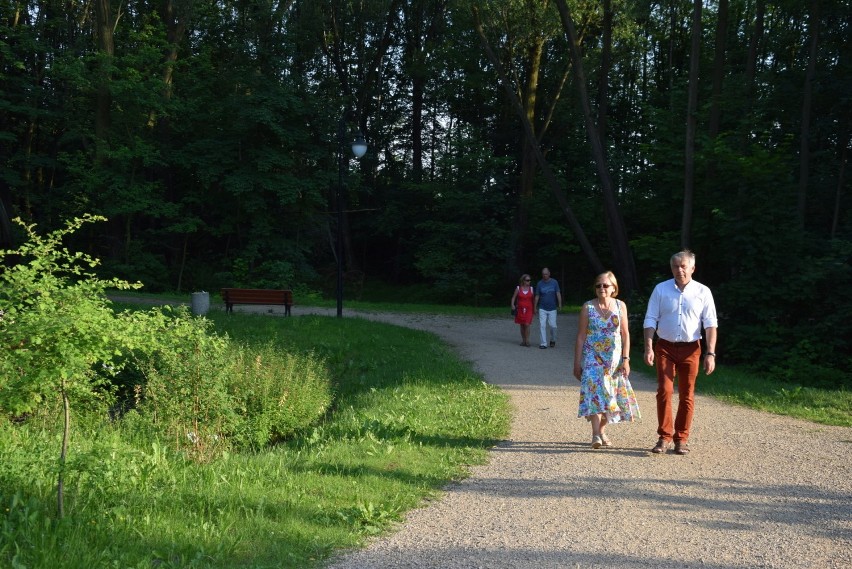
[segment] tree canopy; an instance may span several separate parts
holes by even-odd
[[[437,299],[471,303],[505,303],[519,274],[549,266],[569,299],[586,299],[595,273],[611,267],[630,290],[627,299],[637,311],[655,282],[668,276],[668,257],[686,244],[698,254],[697,279],[713,287],[722,316],[720,350],[726,357],[818,382],[850,367],[852,328],[852,221],[847,170],[852,84],[849,0],[590,1],[584,0],[274,0],[267,2],[196,0],[58,2],[54,0],[0,2],[0,248],[21,238],[5,220],[13,216],[49,229],[86,213],[109,218],[77,236],[83,248],[102,260],[106,274],[144,283],[149,290],[215,290],[222,286],[292,287],[331,293],[338,253],[346,262],[347,294],[358,294],[364,281],[423,286]],[[344,122],[346,137],[363,132],[371,146],[366,156],[338,170],[338,125]],[[344,251],[336,252],[336,232],[343,231]],[[780,352],[796,365],[779,362]]]

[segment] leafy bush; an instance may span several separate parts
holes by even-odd
[[[781,381],[792,381],[801,385],[815,387],[838,385],[852,386],[852,378],[847,371],[852,363],[852,269],[848,260],[852,257],[852,243],[835,240],[829,243],[798,243],[785,247],[778,246],[771,254],[781,257],[778,261],[740,267],[734,277],[714,291],[720,314],[720,349],[731,363],[743,364],[754,370],[772,369]],[[767,286],[755,285],[764,282],[771,284]]]
[[[148,328],[140,316],[128,313],[116,314],[109,307],[104,292],[107,288],[126,289],[139,288],[142,284],[131,284],[118,279],[104,280],[91,273],[100,261],[80,252],[72,253],[62,246],[63,239],[87,222],[100,221],[105,218],[87,215],[67,222],[65,227],[43,236],[36,233],[34,225],[26,225],[19,219],[14,220],[26,231],[29,240],[15,250],[0,250],[0,265],[12,261],[0,274],[0,348],[5,352],[0,361],[0,410],[15,414],[31,413],[52,398],[62,401],[63,426],[57,485],[59,518],[63,516],[64,467],[69,446],[71,410],[83,401],[91,401],[108,392],[109,377],[121,368],[121,354],[146,343]]]
[[[0,345],[7,352],[0,362],[0,408],[12,413],[25,413],[34,410],[48,397],[61,396],[73,402],[78,398],[90,397],[116,367],[122,350],[143,343],[137,318],[113,313],[103,292],[108,288],[128,289],[142,286],[118,280],[102,280],[89,273],[100,262],[82,253],[72,253],[61,247],[62,239],[85,223],[104,219],[93,216],[86,216],[68,222],[64,228],[42,237],[35,232],[35,226],[24,226],[30,240],[14,251],[0,251],[0,260],[13,259],[16,263],[0,272],[0,305],[4,313],[0,321]]]
[[[325,413],[331,401],[330,379],[320,360],[314,356],[283,354],[271,344],[257,348],[236,344],[226,337],[217,336],[210,330],[211,322],[205,319],[174,319],[163,323],[159,349],[137,360],[136,365],[145,381],[140,387],[138,411],[158,432],[167,436],[177,448],[186,450],[197,459],[207,460],[226,448],[260,447],[287,436],[313,423]]]
[[[72,410],[93,423],[105,420],[109,409],[117,410],[116,395],[121,389],[123,412],[138,404],[139,410],[130,422],[142,432],[162,433],[195,459],[208,460],[230,444],[258,446],[287,435],[322,416],[330,402],[330,385],[317,358],[278,356],[271,347],[255,353],[234,345],[228,338],[214,334],[209,320],[192,317],[186,308],[157,307],[147,311],[114,311],[104,292],[108,289],[126,290],[143,286],[116,279],[103,280],[92,272],[100,261],[83,253],[73,253],[61,245],[64,238],[88,222],[105,220],[97,216],[88,215],[67,222],[63,228],[42,236],[18,219],[30,239],[15,250],[0,250],[0,262],[12,262],[0,274],[0,412],[28,421],[38,416],[47,430],[62,429],[57,485],[59,517],[63,518],[65,477],[79,475],[84,461],[69,459]],[[56,415],[62,416],[62,425],[56,425]]]
[[[209,322],[203,319],[174,318],[162,320],[157,349],[137,356],[135,364],[142,373],[144,384],[139,387],[139,412],[154,426],[155,430],[167,436],[177,449],[188,449],[197,459],[209,459],[226,443],[225,435],[235,431],[239,422],[232,400],[226,388],[228,382],[230,341],[226,338],[209,333]]]
[[[283,439],[312,424],[327,411],[332,399],[329,376],[321,360],[314,355],[297,355],[282,353],[273,344],[269,343],[259,348],[240,347],[232,356],[229,377],[230,384],[229,389],[236,401],[243,423],[235,439],[240,445],[261,446],[275,440]]]

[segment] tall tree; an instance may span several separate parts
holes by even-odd
[[[530,208],[534,198],[539,163],[535,147],[544,145],[556,109],[570,73],[570,61],[559,61],[553,54],[559,52],[560,31],[554,20],[553,6],[551,0],[525,0],[520,2],[481,3],[474,3],[482,23],[481,29],[489,36],[488,40],[504,69],[512,89],[520,100],[524,114],[532,129],[533,139],[528,138],[525,129],[521,129],[520,137],[512,137],[512,143],[518,144],[506,152],[517,152],[517,203],[512,234],[513,241],[507,266],[517,267],[526,265],[528,256],[524,246],[529,224]],[[544,68],[548,63],[548,51],[553,60],[550,71],[555,67],[563,70],[550,78]]]
[[[722,91],[725,73],[726,55],[726,44],[728,29],[728,0],[719,0],[715,40],[714,59],[712,82],[711,108],[708,129],[710,138],[714,140],[719,133],[721,119],[721,105]],[[712,174],[709,178],[713,178]]]
[[[618,205],[615,189],[604,152],[600,132],[594,122],[580,51],[580,47],[575,28],[566,0],[556,0],[562,23],[568,39],[573,71],[585,122],[587,134],[601,184],[610,239],[615,265],[623,289],[628,293],[638,288],[638,278],[632,253],[630,249],[626,227]]]
[[[411,82],[411,120],[412,182],[417,183],[423,182],[424,154],[424,123],[426,119],[424,115],[427,84],[432,74],[431,62],[446,27],[446,13],[448,0],[412,0],[404,10],[405,58],[406,70]]]
[[[97,92],[95,118],[95,133],[98,139],[99,146],[107,144],[110,138],[109,132],[111,123],[111,104],[112,100],[110,87],[112,60],[115,54],[114,35],[114,28],[116,24],[116,19],[112,12],[110,0],[96,0],[94,8],[96,19],[96,35],[98,48],[101,58],[99,64],[100,72],[97,78]]]
[[[326,7],[322,46],[324,53],[332,67],[342,94],[341,116],[346,114],[346,109],[353,109],[356,123],[363,130],[372,113],[376,111],[377,102],[380,98],[383,67],[382,63],[397,36],[402,0],[386,0],[382,6],[375,4],[353,4],[331,1]],[[343,255],[347,269],[355,270],[357,259],[353,254],[351,233],[348,215],[344,213],[342,226],[337,229],[344,234],[344,251],[337,253]],[[341,193],[342,203],[335,203],[336,209],[345,211],[346,195]],[[355,13],[348,13],[347,9],[353,9]]]
[[[551,167],[545,158],[540,146],[537,142],[532,148],[538,163],[553,194],[560,206],[589,263],[597,271],[603,271],[603,266],[594,248],[588,239],[581,225],[569,203]],[[477,8],[473,7],[474,24],[488,58],[494,66],[501,80],[501,84],[507,97],[514,108],[521,122],[526,138],[531,141],[537,140],[532,126],[527,116],[522,102],[501,62],[491,47],[484,32]]]
[[[603,149],[605,159],[606,157],[606,151],[609,87],[609,75],[611,66],[612,50],[612,37],[613,15],[612,0],[604,0],[603,5],[603,24],[602,43],[603,43],[598,81],[598,94],[597,98],[598,112],[598,127],[599,135],[603,143]]]
[[[805,227],[808,188],[809,182],[811,123],[813,86],[818,53],[818,49],[820,26],[820,0],[812,0],[811,5],[808,30],[810,38],[807,67],[803,89],[800,137],[800,163],[798,193],[798,218],[800,227]]]
[[[690,64],[687,113],[686,120],[684,191],[681,233],[681,248],[690,248],[692,227],[693,205],[695,182],[695,138],[697,121],[700,61],[700,51],[702,32],[702,0],[694,0],[693,5],[692,32],[692,45],[690,55]]]

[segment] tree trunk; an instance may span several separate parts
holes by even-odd
[[[581,59],[575,28],[565,0],[557,0],[557,4],[564,29],[568,37],[573,69],[592,152],[597,168],[601,183],[611,247],[618,276],[627,295],[638,287],[638,277],[629,244],[626,228],[617,203],[615,188],[607,165],[599,132],[594,122]]]
[[[839,225],[843,192],[845,180],[845,173],[848,156],[849,137],[847,133],[841,138],[842,150],[841,148],[840,167],[838,178],[834,209],[831,228],[830,236],[832,240],[836,238]]]
[[[601,65],[598,90],[598,128],[599,136],[603,144],[603,148],[604,158],[606,158],[606,149],[608,110],[608,78],[611,66],[613,13],[611,0],[605,0],[603,4],[603,42],[601,58]]]
[[[343,38],[343,24],[353,15],[339,12],[343,9],[338,3],[332,3],[327,32],[331,41],[324,37],[321,42],[324,52],[331,62],[340,85],[340,91],[346,107],[354,109],[354,121],[363,134],[367,118],[373,112],[376,98],[371,95],[379,91],[378,85],[381,77],[382,61],[387,55],[400,12],[402,0],[391,0],[381,30],[380,39],[372,44],[369,52],[355,45],[366,43],[366,38]],[[342,223],[338,225],[344,233],[342,245],[344,249],[343,257],[349,270],[359,270],[355,263],[355,259],[351,252],[348,217],[344,211]],[[350,58],[344,55],[350,51],[350,43],[353,47],[352,52],[357,54],[353,68],[358,70],[358,90],[354,93],[350,73]],[[358,163],[364,164],[365,160]]]
[[[169,47],[162,76],[164,88],[162,97],[166,100],[171,100],[174,69],[174,65],[177,60],[178,47],[186,28],[187,15],[179,11],[174,0],[165,0],[162,7],[162,11],[160,16],[165,23],[167,31],[167,39]],[[157,120],[156,111],[150,110],[148,121],[148,127],[153,129]],[[290,4],[291,2],[282,2],[282,4]]]
[[[570,206],[564,193],[561,189],[555,175],[546,160],[537,142],[532,150],[550,188],[567,219],[570,227],[578,241],[581,249],[594,270],[600,272],[604,270],[602,264]],[[472,9],[475,27],[487,56],[496,69],[501,80],[501,84],[510,102],[515,109],[521,121],[525,136],[530,140],[536,140],[533,129],[525,113],[524,108],[517,93],[513,88],[502,64],[491,48],[484,33],[477,9],[473,7]]]
[[[702,0],[694,0],[693,7],[692,39],[688,95],[688,105],[686,121],[685,164],[683,210],[682,215],[681,246],[685,249],[690,246],[695,175],[694,169],[695,153],[695,139],[697,116],[698,86],[699,81],[700,59]]]
[[[726,43],[728,20],[728,0],[719,0],[718,16],[715,43],[715,50],[711,104],[708,130],[711,140],[716,138],[720,130],[721,116],[721,101],[726,59]],[[711,174],[708,179],[714,179]]]
[[[749,140],[752,122],[750,119],[752,111],[754,88],[759,48],[763,38],[765,10],[765,0],[757,0],[755,9],[754,26],[749,43],[747,58],[745,64],[745,79],[744,104],[740,118],[740,153],[744,156],[748,154]],[[746,201],[747,186],[741,178],[737,184],[737,202],[736,215],[737,219],[742,219],[742,204]]]
[[[528,225],[528,203],[534,192],[534,185],[538,161],[535,148],[539,147],[549,127],[563,88],[571,69],[566,70],[544,116],[544,120],[538,120],[538,90],[540,83],[541,66],[546,42],[545,37],[538,36],[532,46],[528,49],[526,62],[527,68],[525,73],[526,81],[521,91],[522,103],[525,114],[533,130],[534,139],[522,138],[520,163],[519,200],[515,226],[513,234],[519,237],[525,233]],[[522,240],[518,238],[512,248],[515,264],[523,266],[525,254],[520,245]]]
[[[2,199],[0,199],[0,249],[11,249],[13,244],[11,222]]]
[[[63,436],[59,461],[59,469],[57,481],[57,498],[58,516],[60,520],[64,517],[64,472],[66,464],[66,460],[70,437],[70,404],[63,380],[60,388],[63,405]]]
[[[536,163],[534,148],[541,139],[542,132],[535,132],[537,92],[539,83],[540,66],[544,48],[544,38],[538,37],[528,51],[527,62],[526,81],[522,93],[522,103],[525,115],[533,128],[534,139],[530,140],[526,136],[522,140],[520,187],[520,195],[522,199],[532,197]]]
[[[424,147],[423,143],[425,98],[430,72],[428,61],[430,51],[440,40],[439,36],[446,6],[446,0],[434,1],[422,1],[410,3],[405,12],[407,20],[406,31],[406,56],[408,73],[411,77],[412,93],[411,131],[412,135],[412,180],[416,183],[422,182],[424,175]]]
[[[811,14],[809,19],[811,23],[810,30],[811,38],[808,63],[805,82],[803,89],[803,96],[800,141],[800,169],[798,199],[798,218],[800,227],[804,229],[807,204],[807,190],[809,182],[809,161],[810,155],[809,146],[813,82],[815,73],[819,32],[820,28],[820,0],[813,0],[811,7]]]
[[[753,91],[756,72],[758,54],[758,50],[762,40],[764,27],[765,7],[765,0],[757,0],[756,4],[755,21],[754,29],[750,40],[745,70],[746,82],[746,104],[751,105],[751,95]]]
[[[111,101],[109,63],[103,63],[102,72],[98,79],[95,116],[95,134],[100,141],[105,142],[109,140],[109,130],[111,122]],[[112,59],[114,52],[114,22],[111,11],[110,0],[96,0],[95,5],[97,46],[99,50],[105,57],[106,62]]]
[[[412,168],[412,181],[416,184],[423,182],[423,119],[424,97],[426,82],[425,77],[415,75],[412,79],[412,116],[411,120]]]
[[[511,253],[513,257],[509,262],[509,266],[524,266],[526,256],[522,246],[523,242],[522,236],[526,233],[529,222],[529,201],[533,195],[537,161],[535,149],[538,145],[543,133],[544,127],[536,133],[536,107],[541,63],[544,47],[544,38],[539,36],[527,52],[526,66],[526,80],[521,92],[521,103],[527,120],[532,128],[533,140],[526,136],[521,137],[519,188],[515,222],[513,230]]]
[[[675,41],[677,28],[676,23],[677,14],[676,7],[677,2],[671,1],[669,9],[670,28],[668,50],[668,67],[667,65],[668,77],[669,109],[673,112],[675,108],[674,93],[674,83],[675,65],[674,61]]]

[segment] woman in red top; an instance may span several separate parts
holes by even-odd
[[[520,329],[522,341],[520,345],[528,347],[530,346],[529,338],[531,325],[533,318],[534,290],[531,286],[531,278],[529,274],[523,274],[520,278],[511,300],[510,305],[515,316],[514,322],[520,325]]]

